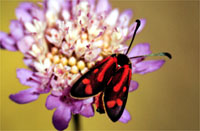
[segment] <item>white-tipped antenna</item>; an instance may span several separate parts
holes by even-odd
[[[139,58],[143,57],[154,56],[167,56],[170,60],[172,57],[172,55],[170,53],[166,52],[162,52],[160,53],[155,53],[147,55],[138,56],[130,57],[129,59]]]
[[[128,48],[126,53],[124,54],[127,55],[130,49],[133,42],[138,29],[139,29],[140,24],[141,24],[140,20],[137,19],[136,21],[137,23],[135,30],[133,34],[132,39],[130,43],[129,48]]]

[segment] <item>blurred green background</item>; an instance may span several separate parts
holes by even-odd
[[[132,116],[132,120],[128,124],[116,123],[112,123],[106,115],[100,115],[96,112],[95,117],[89,118],[81,117],[82,129],[87,130],[199,130],[199,1],[165,1],[161,0],[153,1],[141,0],[143,1],[119,0],[111,0],[112,8],[118,8],[122,11],[128,8],[132,9],[134,12],[134,17],[132,21],[138,18],[146,18],[147,22],[146,26],[142,32],[138,35],[136,37],[134,44],[138,43],[147,42],[151,43],[151,48],[153,52],[169,51],[173,55],[173,59],[171,60],[166,59],[167,61],[163,68],[155,72],[145,75],[135,75],[131,78],[139,82],[139,89],[134,92],[129,94],[128,102],[126,107]],[[0,130],[55,130],[52,124],[52,117],[53,111],[48,111],[45,107],[45,102],[47,95],[41,95],[38,100],[29,104],[19,105],[13,102],[8,98],[11,93],[15,93],[28,87],[21,85],[16,77],[16,68],[26,68],[22,60],[23,56],[20,52],[9,52],[1,49],[0,54],[0,107],[1,111],[0,116]],[[15,19],[15,9],[21,1],[19,0],[0,0],[0,31],[9,32],[9,28],[10,20]],[[68,130],[72,130],[73,124],[71,120]]]

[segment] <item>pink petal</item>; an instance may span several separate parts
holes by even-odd
[[[129,92],[135,91],[138,87],[138,82],[131,80],[131,82],[129,88]]]
[[[6,36],[7,38],[7,33],[3,32],[0,31],[0,41],[2,41]]]
[[[23,20],[21,21],[27,22],[31,22],[29,21],[33,19],[32,18],[40,20],[44,20],[44,12],[42,10],[41,11],[39,7],[30,2],[23,2],[23,4],[22,2],[18,8],[24,11],[25,13],[25,14],[29,15],[29,17],[33,17],[29,20],[28,21],[29,18],[26,20],[25,21]]]
[[[131,118],[131,117],[128,111],[125,109],[120,119],[118,120],[123,123],[128,123],[129,120],[130,122]]]
[[[39,96],[39,93],[38,93],[36,88],[29,88],[29,89],[21,91],[20,92],[16,94],[12,94],[10,95],[10,99],[19,104],[24,104],[37,100]]]
[[[148,43],[144,43],[142,44],[138,44],[136,45],[129,51],[128,56],[129,57],[139,56],[151,54],[150,45]]]
[[[36,78],[38,77],[34,76],[34,72],[31,71],[26,69],[17,69],[17,78],[20,80],[20,84],[21,82],[24,86],[25,85],[36,88],[40,86],[40,78]]]
[[[77,10],[76,5],[78,4],[78,0],[72,0],[71,4],[72,10],[71,8],[72,12],[72,17],[75,17]]]
[[[89,104],[93,103],[94,99],[95,98],[91,97],[89,98],[84,100],[83,103],[85,104]]]
[[[132,38],[133,34],[135,30],[136,26],[137,23],[135,21],[134,23],[130,25],[129,30],[129,35],[128,33],[127,39]],[[144,19],[140,19],[141,23],[139,28],[138,29],[136,33],[140,33],[143,29],[146,24],[146,20]]]
[[[135,65],[135,73],[144,74],[155,71],[162,67],[162,65],[166,62],[163,60],[147,60],[149,61],[145,61],[139,62],[139,63]]]
[[[90,7],[91,11],[93,11],[95,7],[95,0],[88,0]]]
[[[67,128],[70,120],[71,120],[71,109],[69,107],[65,106],[59,106],[54,113],[53,117],[53,121],[54,127],[58,130],[63,130]]]
[[[10,51],[17,51],[16,44],[14,43],[16,43],[14,39],[6,34],[2,33],[0,34],[2,38],[1,37],[0,43],[1,41],[1,47],[2,47]]]
[[[78,100],[73,102],[74,106],[72,108],[72,113],[75,114],[79,114],[81,110],[83,105],[83,101],[82,100]]]
[[[45,19],[44,13],[45,12],[37,7],[33,7],[35,8],[32,8],[31,13],[32,17],[35,19],[42,21]]]
[[[106,24],[111,26],[115,26],[119,15],[119,10],[117,9],[115,9],[111,11],[107,16],[105,20],[105,22]]]
[[[27,65],[29,67],[31,67],[33,64],[33,59],[31,58],[24,58],[24,62],[26,66]]]
[[[46,4],[47,4],[48,10],[51,10],[55,12],[56,13],[58,13],[61,9],[63,4],[66,4],[64,2],[66,1],[62,0],[55,0],[57,1],[53,0],[48,0]],[[76,1],[74,0],[71,2]]]
[[[140,33],[142,31],[146,24],[146,19],[140,19],[141,24],[140,25],[139,30],[138,28],[137,33]]]
[[[10,32],[13,38],[15,38],[15,40],[18,40],[23,37],[24,33],[23,31],[23,27],[21,23],[20,22],[16,20],[12,20],[10,26]]]
[[[47,109],[50,110],[51,110],[55,108],[56,108],[62,104],[60,100],[60,97],[52,96],[54,95],[49,95],[46,100],[46,104],[45,104]]]
[[[29,52],[29,50],[31,47],[34,41],[34,39],[30,36],[27,36],[23,37],[19,42],[18,40],[17,45],[19,49],[22,53],[26,53],[28,50]]]
[[[57,97],[62,96],[63,93],[58,90],[59,91],[53,90],[51,92],[52,95]],[[52,81],[52,80],[51,79],[51,81]]]
[[[90,104],[82,106],[82,110],[81,110],[80,114],[86,117],[90,117],[94,116],[94,109],[92,105]]]
[[[31,22],[32,20],[32,16],[28,13],[29,12],[21,8],[18,8],[14,11],[16,12],[16,16],[18,20],[22,20],[24,23],[27,22]]]
[[[101,49],[99,48],[95,48],[97,49],[90,50],[85,53],[84,58],[87,62],[90,62],[96,60],[99,56],[100,52],[101,54]]]
[[[23,2],[22,4],[21,2],[18,8],[25,9],[23,10],[28,10],[32,8],[33,7],[33,3],[29,2]]]
[[[97,7],[96,6],[96,11],[97,13],[108,12],[110,9],[111,11],[111,6],[108,0],[98,0]]]
[[[130,19],[131,21],[132,15],[133,15],[132,10],[126,10],[123,12],[122,13],[119,17],[119,26],[125,27],[128,26]]]

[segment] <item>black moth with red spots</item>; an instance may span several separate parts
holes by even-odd
[[[128,95],[129,87],[132,74],[132,70],[131,67],[132,67],[130,59],[139,58],[139,59],[143,59],[147,56],[166,56],[170,58],[171,60],[171,55],[168,53],[162,52],[164,53],[150,54],[151,55],[136,56],[128,58],[127,55],[135,37],[137,31],[140,25],[140,20],[136,20],[137,25],[136,26],[131,42],[127,51],[125,54],[111,54],[113,55],[107,57],[101,61],[96,63],[96,65],[80,78],[72,87],[70,93],[71,96],[78,99],[84,99],[93,96],[95,96],[95,102],[97,109],[98,113],[105,113],[105,110],[106,111],[110,119],[114,122],[118,121],[120,118],[124,110],[126,103]]]
[[[107,113],[111,120],[115,122],[116,121],[120,118],[124,110],[128,95],[129,86],[131,78],[132,71],[131,68],[131,63],[129,59],[126,55],[120,54],[114,54],[106,58],[101,62],[97,63],[95,67],[94,67],[81,77],[73,86],[71,90],[71,96],[73,97],[80,98],[84,98],[94,96],[100,93],[100,92],[104,92],[104,104]],[[102,105],[96,110],[104,110],[102,106],[104,106]],[[101,96],[99,102],[99,104],[102,100]]]
[[[96,63],[96,65],[81,77],[72,87],[70,92],[71,96],[78,99],[82,99],[93,96],[97,96],[95,102],[97,107],[97,111],[101,113],[103,113],[106,111],[110,119],[114,122],[118,121],[122,114],[124,110],[126,104],[132,72],[131,67],[132,67],[131,62],[127,56],[128,55],[122,54],[114,54],[112,55],[107,57],[101,61]],[[129,50],[134,38],[137,31],[140,25],[140,21],[136,20],[137,24],[131,43],[128,50],[126,54],[127,54]]]

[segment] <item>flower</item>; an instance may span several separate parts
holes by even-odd
[[[46,101],[46,108],[50,110],[56,108],[53,117],[53,123],[56,129],[62,130],[68,127],[68,124],[71,119],[72,114],[80,114],[86,117],[90,117],[94,115],[94,110],[92,104],[95,102],[93,97],[83,100],[72,99],[69,93],[71,88],[74,83],[98,61],[100,61],[110,55],[116,53],[124,53],[127,49],[126,40],[132,37],[134,31],[136,26],[135,22],[129,26],[132,15],[132,10],[126,10],[120,14],[118,9],[112,9],[111,6],[107,0],[98,0],[97,4],[95,4],[95,0],[75,0],[71,1],[67,0],[46,0],[42,3],[38,3],[38,5],[27,2],[21,3],[16,10],[16,14],[17,20],[12,20],[10,26],[10,34],[0,32],[0,48],[12,51],[21,51],[24,55],[24,62],[30,69],[17,69],[17,77],[22,84],[31,87],[16,94],[10,94],[10,99],[17,103],[22,104],[28,103],[37,100],[40,94],[46,93],[50,93]],[[133,73],[145,74],[157,70],[164,64],[164,60],[151,60],[144,61],[144,58],[138,58],[136,59],[132,59]],[[151,53],[149,43],[135,45],[128,55],[130,57],[142,55],[146,55]],[[132,118],[126,109],[119,121],[126,123]],[[135,91],[138,87],[138,83],[135,81],[131,81],[129,91]],[[138,33],[142,30],[146,22],[145,19],[140,19],[141,25],[136,33]]]

